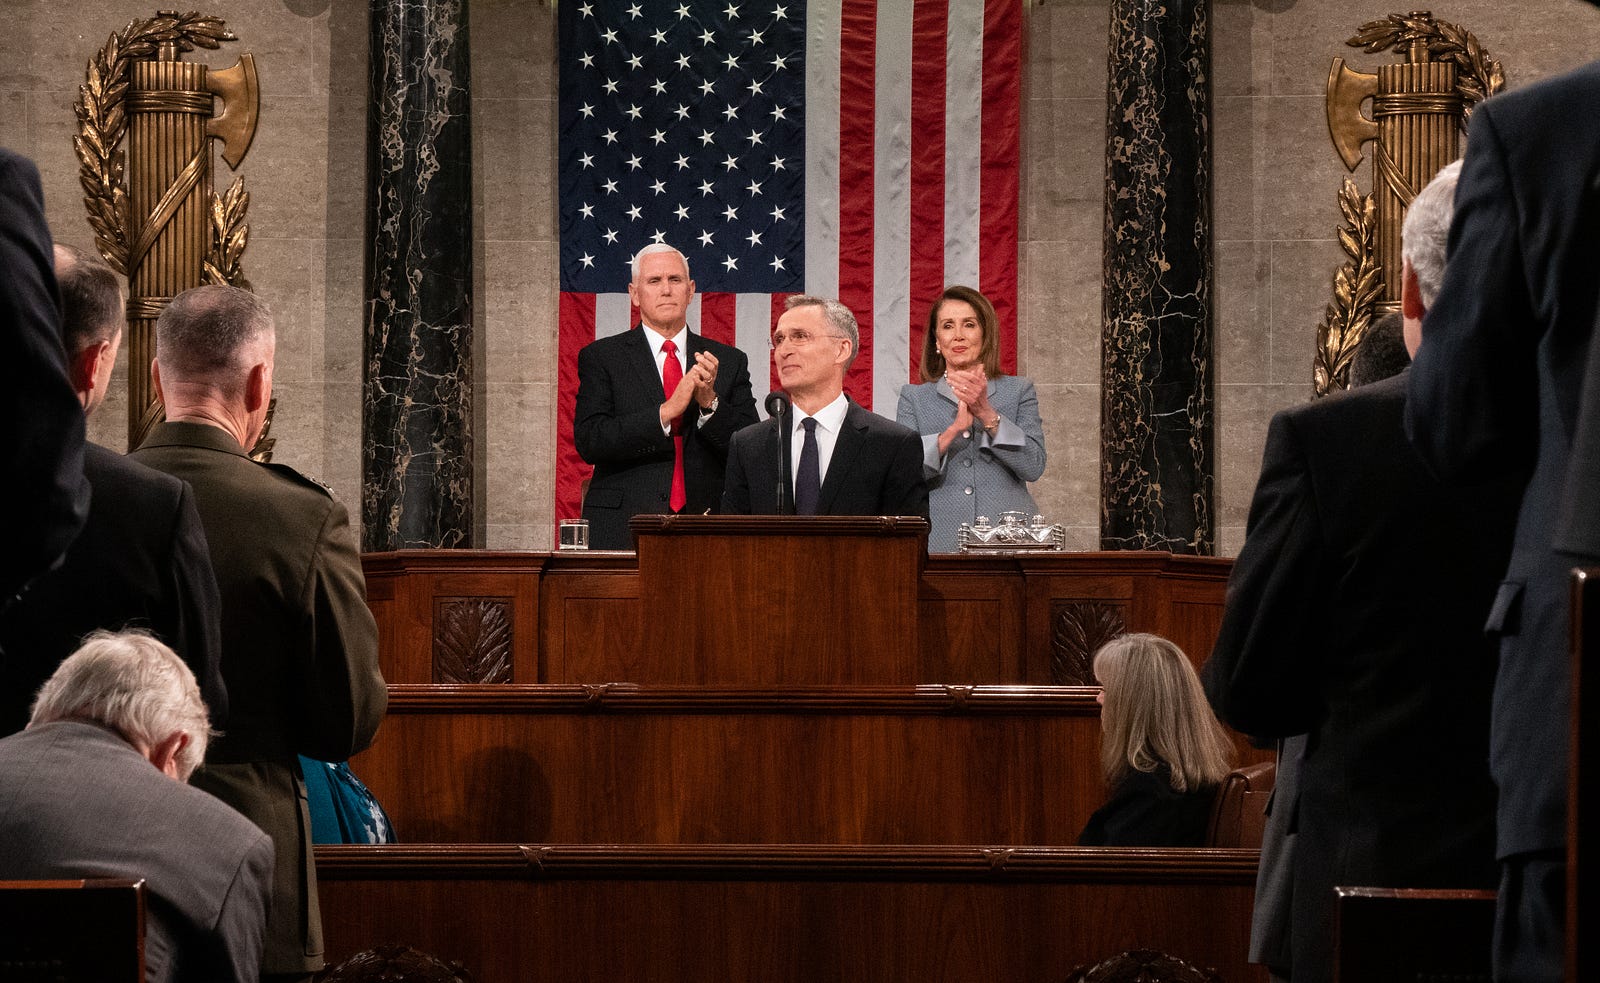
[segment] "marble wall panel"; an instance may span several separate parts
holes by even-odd
[[[1216,288],[1215,307],[1215,360],[1218,384],[1258,384],[1270,381],[1272,363],[1270,342],[1272,270],[1271,261],[1271,244],[1251,240],[1217,241],[1214,250]],[[1226,443],[1227,432],[1218,429],[1218,444]]]
[[[1106,104],[1103,94],[1096,98],[1034,99],[1026,100],[1022,144],[1025,175],[1020,213],[1024,240],[1100,240],[1104,221],[1103,195],[1105,162],[1104,139]]]
[[[1212,12],[1213,28],[1212,40],[1213,94],[1215,98],[1267,94],[1271,87],[1271,16],[1262,0],[1213,0]]]
[[[1316,340],[1316,327],[1324,318],[1326,306],[1332,298],[1332,279],[1335,271],[1346,258],[1337,243],[1329,239],[1276,240],[1270,243],[1270,315],[1264,323],[1267,330],[1265,341],[1270,360],[1269,381],[1282,385],[1301,386],[1310,391]]]
[[[1109,6],[1104,0],[1083,0],[1083,2],[1057,3],[1031,10],[1026,27],[1026,71],[1025,97],[1047,99],[1094,98],[1104,103],[1104,81],[1110,29]]]
[[[1045,436],[1047,463],[1044,476],[1030,487],[1036,504],[1049,519],[1067,526],[1092,531],[1087,549],[1097,549],[1099,529],[1099,423],[1100,405],[1098,384],[1076,385],[1036,382]]]

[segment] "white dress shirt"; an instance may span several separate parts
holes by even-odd
[[[791,437],[793,470],[797,473],[801,453],[804,445],[805,431],[801,421],[812,416],[818,421],[815,431],[818,453],[819,485],[825,482],[829,465],[849,404],[842,391],[835,399],[815,414],[807,414],[796,406],[793,430]],[[791,487],[793,487],[796,476],[791,474]]]

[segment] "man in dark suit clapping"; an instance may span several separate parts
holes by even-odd
[[[641,313],[638,328],[590,343],[578,354],[579,384],[575,414],[575,449],[595,469],[584,500],[583,516],[590,523],[589,544],[595,549],[630,549],[633,545],[627,520],[636,514],[701,513],[716,510],[721,499],[729,440],[736,431],[757,421],[746,356],[739,350],[686,330],[688,307],[695,290],[685,257],[670,245],[650,245],[634,256],[628,294]]]

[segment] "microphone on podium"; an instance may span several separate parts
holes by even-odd
[[[764,407],[769,417],[777,418],[779,422],[775,434],[779,444],[778,469],[775,488],[776,492],[777,514],[794,514],[794,509],[789,504],[789,488],[788,477],[791,467],[791,442],[788,438],[788,432],[792,427],[791,401],[787,394],[781,391],[772,391],[764,399]]]

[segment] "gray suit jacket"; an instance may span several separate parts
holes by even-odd
[[[244,817],[215,798],[160,773],[130,745],[107,729],[88,723],[65,721],[40,726],[0,740],[0,879],[109,878],[145,879],[148,896],[145,955],[149,983],[174,981],[253,983],[258,978],[274,855],[271,838]]]
[[[1004,511],[1020,511],[1031,517],[1038,509],[1026,485],[1042,476],[1047,458],[1034,384],[1024,377],[1002,376],[988,381],[988,398],[1002,419],[993,439],[978,424],[951,443],[943,457],[938,453],[938,436],[954,419],[958,403],[946,379],[902,388],[896,421],[922,435],[924,474],[929,486],[930,516],[929,552],[957,552],[960,524],[974,524],[980,515],[995,521]]]

